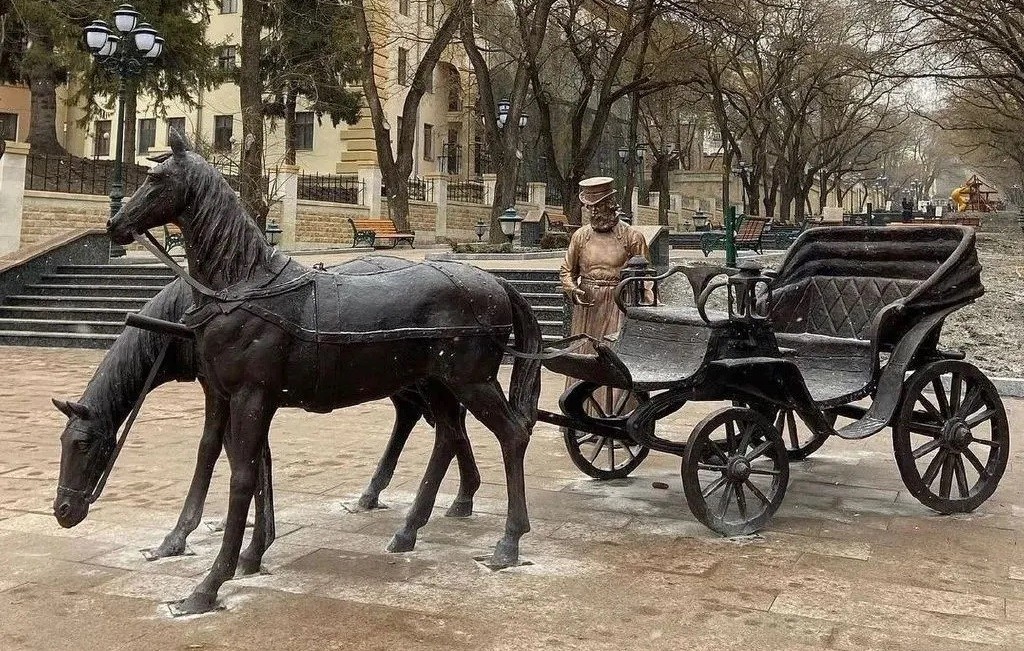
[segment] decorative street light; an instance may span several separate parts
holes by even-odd
[[[478,238],[478,242],[482,242],[482,238],[486,231],[487,227],[485,223],[481,217],[476,223],[474,230]]]
[[[121,208],[124,195],[123,167],[125,122],[125,104],[127,96],[127,79],[142,75],[147,67],[156,63],[164,48],[164,40],[152,26],[141,21],[141,15],[129,4],[123,4],[113,12],[114,22],[113,30],[103,19],[94,21],[83,29],[85,44],[99,65],[119,78],[118,100],[118,132],[110,193],[110,207],[111,217],[115,216]],[[125,250],[121,245],[111,244],[110,257],[124,256]]]
[[[507,99],[498,100],[496,121],[499,129],[504,128],[504,127],[508,121],[509,114],[511,107],[511,102]],[[521,129],[526,127],[528,123],[528,114],[524,112],[519,115],[518,125]]]
[[[277,246],[280,242],[283,231],[276,221],[275,219],[270,219],[267,224],[265,230],[266,239],[271,246]]]
[[[638,169],[639,177],[638,187],[642,194],[644,186],[644,159],[645,151],[647,147],[647,143],[637,143],[635,151],[635,158]]]
[[[502,213],[498,218],[502,232],[509,240],[509,244],[512,244],[515,236],[517,226],[523,221],[523,218],[517,214],[513,205]]]
[[[740,177],[742,189],[741,193],[743,210],[743,214],[746,215],[748,211],[748,196],[747,191],[749,183],[749,176],[752,171],[752,165],[742,160],[737,163],[737,167],[732,170],[734,174],[738,175]]]

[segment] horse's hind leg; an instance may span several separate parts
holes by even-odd
[[[255,522],[252,538],[249,545],[240,555],[236,574],[241,576],[258,573],[261,569],[262,559],[266,551],[274,541],[276,537],[276,531],[273,494],[272,463],[271,454],[268,440],[264,448],[258,468],[258,483],[254,497],[255,507]]]
[[[410,398],[404,391],[391,397],[396,411],[396,415],[392,433],[376,470],[368,485],[358,500],[358,506],[363,509],[387,508],[379,502],[379,495],[389,484],[393,476],[398,460],[412,430],[423,414],[423,410],[417,399]]]
[[[214,468],[221,452],[228,411],[228,402],[206,391],[206,411],[203,434],[199,445],[195,470],[182,511],[174,528],[167,535],[162,543],[157,547],[143,552],[146,558],[150,560],[184,554],[187,537],[197,528],[201,521],[204,505]]]
[[[509,403],[496,380],[484,383],[465,386],[451,386],[452,390],[470,412],[495,434],[501,447],[507,481],[508,507],[505,534],[498,542],[489,565],[497,569],[518,565],[519,539],[530,530],[525,494],[524,459],[531,432]]]
[[[405,524],[393,537],[387,548],[388,552],[406,552],[414,549],[418,530],[428,522],[440,485],[454,455],[454,442],[458,434],[459,404],[446,388],[440,385],[424,389],[424,397],[429,400],[436,422],[436,430],[434,447],[414,502],[407,516]]]
[[[460,480],[459,491],[455,499],[446,513],[446,517],[464,518],[472,515],[473,509],[473,498],[481,483],[480,475],[476,463],[471,444],[466,431],[466,409],[460,405],[459,410],[458,426],[454,443],[454,451],[460,473]]]

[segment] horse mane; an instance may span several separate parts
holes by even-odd
[[[106,423],[112,435],[127,417],[143,389],[146,380],[155,363],[161,348],[171,336],[133,327],[126,327],[105,355],[79,401],[88,407],[94,418]],[[163,289],[140,310],[142,315],[177,322],[192,303],[191,289],[181,280],[176,280]],[[191,341],[174,339],[154,383],[154,387],[174,379],[195,378],[195,372]]]
[[[190,231],[188,256],[191,268],[205,276],[202,280],[215,285],[228,286],[252,277],[257,269],[267,264],[273,254],[273,250],[253,219],[244,209],[236,194],[219,171],[200,156],[190,153],[188,157],[186,182],[190,198],[187,210],[192,211],[187,225],[183,225],[183,230]]]

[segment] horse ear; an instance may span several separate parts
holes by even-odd
[[[69,418],[77,417],[84,419],[88,419],[90,414],[88,407],[78,402],[59,400],[53,397],[52,402],[57,409]]]
[[[191,146],[188,140],[179,130],[173,128],[169,130],[168,138],[168,142],[174,155],[178,156],[182,155],[186,152],[191,151]]]

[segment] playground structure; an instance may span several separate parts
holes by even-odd
[[[975,173],[963,185],[953,190],[950,198],[957,212],[994,212],[1000,209],[1001,201],[992,197],[999,192],[983,181]]]

